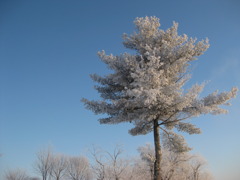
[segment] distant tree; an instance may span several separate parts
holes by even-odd
[[[183,169],[190,166],[189,165],[190,161],[194,156],[187,153],[188,152],[182,153],[176,153],[171,151],[165,150],[163,150],[163,158],[161,162],[162,170],[162,179],[165,180],[184,180],[188,175],[188,171],[186,172],[181,170]]]
[[[125,178],[126,179],[130,180],[132,178],[128,178],[131,176],[128,171],[131,167],[130,165],[130,161],[124,158],[120,158],[123,152],[122,148],[120,146],[116,146],[114,149],[113,153],[111,153],[107,151],[102,150],[99,148],[94,147],[91,153],[93,157],[95,162],[92,167],[93,171],[96,176],[97,180],[121,180]]]
[[[124,173],[124,172],[128,166],[129,163],[128,160],[120,158],[121,153],[122,155],[123,150],[121,148],[117,147],[116,146],[113,153],[106,152],[108,155],[110,163],[108,168],[109,172],[108,175],[110,176],[109,179],[110,180],[121,180]]]
[[[184,157],[189,159],[187,161],[183,159],[183,161],[179,161],[179,162],[176,169],[175,167],[171,180],[193,180],[212,180],[214,179],[211,174],[206,168],[207,163],[205,159],[202,157],[198,155],[194,155],[186,154],[185,152]]]
[[[162,174],[162,179],[165,180],[212,180],[211,173],[210,173],[205,169],[206,163],[206,162],[201,156],[197,155],[192,155],[187,152],[183,153],[178,153],[170,151],[166,149],[163,149],[163,158],[161,162]],[[155,160],[154,152],[154,148],[149,144],[144,145],[146,146],[142,146],[138,148],[142,161],[145,162],[148,168],[144,171],[149,171],[148,174],[151,174],[151,180],[153,179],[153,175],[152,177],[153,171],[153,167]],[[142,180],[150,180],[149,175],[146,179],[142,178]],[[143,174],[144,170],[142,167],[142,172]]]
[[[17,170],[10,170],[5,173],[5,180],[28,180],[31,178],[27,175],[26,171],[19,169],[15,169]]]
[[[141,159],[147,164],[150,174],[151,178],[151,180],[153,180],[154,174],[154,169],[155,155],[154,148],[151,148],[153,147],[149,144],[144,145],[146,146],[142,146],[138,148],[138,151],[140,154]]]
[[[124,180],[152,180],[152,173],[147,163],[140,158],[138,157],[134,159],[131,159],[130,167],[127,168],[124,173]]]
[[[201,157],[200,156],[196,156],[190,160],[189,164],[190,178],[191,176],[190,180],[206,180],[204,179],[208,180],[207,179],[205,175],[208,173],[203,173],[205,165],[206,165],[206,161]]]
[[[92,174],[90,170],[90,165],[88,159],[85,157],[79,156],[81,157],[68,157],[68,163],[67,170],[66,174],[69,180],[91,180],[92,178]]]
[[[47,180],[49,176],[50,178],[52,167],[52,158],[53,154],[50,147],[47,148],[49,149],[43,150],[38,152],[36,156],[37,156],[37,158],[34,164],[34,168],[37,174],[41,175],[42,179],[43,180]]]
[[[90,151],[92,156],[94,159],[95,163],[93,163],[92,168],[97,180],[105,180],[106,172],[106,162],[102,159],[105,159],[105,157],[102,152],[103,151],[98,148],[94,147],[92,147],[94,148]]]
[[[53,156],[52,154],[51,161],[51,177],[55,180],[59,180],[63,178],[67,169],[67,157],[65,155],[59,154],[54,154]]]
[[[155,154],[154,171],[154,180],[162,180],[161,167],[160,165],[162,158],[161,144],[173,152],[185,152],[190,150],[185,141],[183,136],[176,133],[174,129],[192,134],[199,134],[201,130],[192,124],[184,121],[200,115],[210,113],[215,115],[228,112],[220,107],[222,105],[228,105],[227,101],[236,96],[237,88],[233,88],[228,92],[218,93],[217,91],[200,99],[199,94],[205,85],[194,85],[185,92],[183,87],[190,77],[187,71],[191,61],[195,60],[207,50],[209,46],[208,39],[196,43],[196,39],[188,38],[185,34],[180,36],[177,32],[178,24],[174,22],[172,27],[165,31],[160,29],[159,19],[155,17],[146,17],[144,18],[136,18],[135,23],[137,32],[129,36],[125,34],[123,43],[125,47],[136,51],[135,56],[127,53],[118,56],[110,55],[106,55],[104,51],[99,52],[99,57],[114,72],[103,77],[95,74],[91,76],[93,80],[100,84],[94,88],[100,93],[103,100],[99,101],[91,101],[86,99],[82,99],[87,108],[98,114],[108,114],[108,117],[99,119],[101,124],[117,124],[123,122],[129,122],[134,124],[134,128],[129,131],[130,134],[135,135],[147,134],[153,131],[154,137]]]

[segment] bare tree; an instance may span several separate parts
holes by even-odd
[[[51,161],[52,155],[53,155],[50,147],[47,148],[49,149],[43,150],[38,152],[36,156],[37,156],[37,159],[34,164],[34,168],[36,172],[37,173],[42,176],[42,180],[47,180],[51,174],[52,166]]]
[[[116,148],[115,146],[114,152],[112,154],[108,152],[105,153],[107,153],[109,158],[110,158],[110,165],[108,169],[109,169],[110,173],[109,172],[111,179],[117,180],[120,180],[122,175],[124,172],[124,171],[128,166],[128,161],[125,159],[121,159],[120,156],[122,154],[123,150],[118,145]]]
[[[62,178],[65,174],[67,167],[67,157],[63,155],[59,154],[55,155],[52,155],[51,160],[51,178],[52,176],[54,180],[58,180],[62,179]]]
[[[10,170],[5,173],[5,180],[28,180],[31,178],[27,175],[26,171],[19,169],[15,169],[17,170]]]
[[[206,162],[203,158],[199,156],[195,156],[195,157],[191,159],[190,163],[191,175],[191,180],[201,180],[202,173],[204,166],[205,168]]]
[[[91,151],[90,149],[90,152],[92,156],[93,157],[95,162],[92,166],[93,171],[97,179],[98,180],[103,180],[105,179],[106,169],[106,164],[103,159],[105,159],[105,157],[103,155],[102,150],[98,149],[100,148],[93,147]]]
[[[85,157],[80,156],[78,157],[69,157],[68,160],[67,172],[66,174],[69,179],[74,180],[90,180],[92,179],[92,175],[90,169],[90,165],[88,159]]]
[[[92,155],[95,161],[95,163],[92,167],[97,179],[100,180],[119,180],[124,179],[127,177],[130,179],[128,175],[130,171],[128,170],[131,169],[130,160],[121,158],[121,156],[123,152],[122,148],[119,145],[115,147],[113,153],[111,153],[107,151],[102,150],[99,148],[94,148],[91,152]]]

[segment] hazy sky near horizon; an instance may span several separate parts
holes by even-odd
[[[127,133],[132,124],[106,125],[99,125],[98,116],[85,109],[80,100],[83,97],[90,99],[100,99],[93,87],[94,83],[88,75],[94,73],[105,75],[110,72],[97,56],[98,51],[105,50],[107,54],[117,55],[129,51],[122,46],[122,33],[131,33],[135,30],[133,22],[136,17],[155,16],[160,18],[161,28],[165,30],[171,26],[173,21],[179,22],[179,35],[184,33],[191,37],[195,37],[199,40],[209,37],[211,47],[192,66],[192,78],[188,84],[208,82],[202,96],[217,90],[222,91],[230,90],[234,86],[240,87],[240,2],[236,0],[168,0],[120,0],[70,0],[38,0],[0,0],[0,154],[0,176],[6,169],[17,168],[26,169],[30,174],[34,174],[32,167],[35,157],[35,153],[47,145],[51,144],[57,152],[72,155],[84,153],[94,144],[110,151],[117,144],[123,144],[127,154],[135,156],[137,147],[153,141],[152,134],[134,137]],[[203,130],[201,135],[185,136],[194,153],[200,154],[207,159],[209,168],[217,180],[240,180],[240,129],[240,95],[231,101],[232,106],[227,107],[229,114],[216,116],[207,115],[196,118],[191,121]]]

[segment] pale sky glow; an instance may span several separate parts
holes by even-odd
[[[43,0],[39,1],[25,0],[1,0],[0,5],[0,155],[0,179],[6,169],[22,168],[34,175],[32,165],[35,159],[35,153],[41,149],[51,144],[57,152],[72,155],[84,154],[93,144],[100,146],[105,149],[110,150],[117,144],[123,144],[126,154],[135,155],[138,147],[148,142],[153,143],[152,134],[134,137],[127,133],[132,124],[106,125],[100,125],[97,120],[99,116],[94,115],[91,111],[86,110],[80,101],[83,97],[89,99],[100,99],[93,87],[94,83],[88,74],[108,74],[109,70],[100,60],[97,55],[98,51],[105,50],[107,54],[118,55],[127,51],[133,53],[122,46],[122,33],[131,34],[134,30],[133,20],[137,17],[154,16],[160,18],[161,28],[165,30],[171,26],[173,21],[179,22],[179,35],[184,33],[191,37],[195,37],[199,40],[209,37],[210,47],[192,66],[192,77],[187,86],[198,83],[208,82],[201,96],[203,96],[216,90],[223,91],[228,91],[233,87],[240,87],[240,20],[240,3],[236,0],[204,0],[200,1],[178,0],[167,1],[159,0],[137,0],[132,1],[94,0],[89,1]],[[193,153],[201,154],[208,162],[208,167],[217,180],[239,180],[240,155],[240,109],[240,95],[231,101],[232,106],[227,107],[229,114],[216,116],[207,115],[194,118],[192,122],[202,129],[202,135],[185,136],[189,146],[193,148]]]

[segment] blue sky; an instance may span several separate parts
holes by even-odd
[[[77,155],[85,152],[94,144],[111,151],[115,144],[123,144],[127,154],[132,155],[136,154],[136,148],[148,142],[153,142],[152,135],[133,137],[127,133],[131,124],[108,125],[100,125],[97,120],[99,116],[95,116],[92,112],[85,110],[80,100],[83,97],[90,99],[99,99],[98,93],[93,89],[94,84],[88,75],[92,73],[105,74],[110,72],[97,56],[97,51],[105,50],[107,54],[113,53],[117,55],[128,50],[123,47],[121,37],[123,33],[132,33],[134,29],[133,21],[136,17],[153,16],[159,16],[162,30],[170,27],[173,21],[179,22],[179,34],[184,33],[191,37],[196,37],[200,40],[208,36],[211,45],[207,52],[196,61],[193,65],[192,79],[189,83],[209,81],[202,95],[205,95],[217,89],[224,92],[234,86],[240,87],[240,20],[240,3],[236,0],[204,0],[200,1],[192,0],[144,0],[101,0],[53,0],[49,1],[45,0],[38,1],[28,0],[0,0],[0,151],[3,155],[0,159],[0,175],[8,168],[26,168],[29,173],[33,173],[32,165],[35,159],[35,153],[50,144],[59,152],[71,155]],[[230,102],[234,105],[227,107],[229,114],[217,116],[205,115],[193,120],[204,132],[200,135],[185,136],[190,146],[194,148],[193,153],[201,154],[208,160],[209,168],[218,180],[236,180],[240,179],[239,169],[240,165],[240,133],[239,129],[240,125],[240,95]]]

